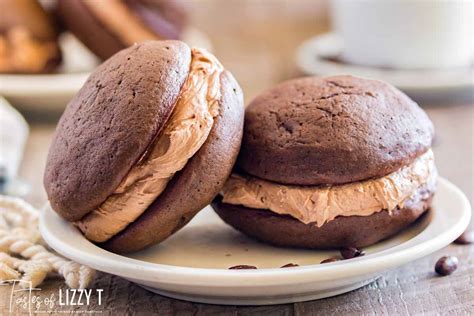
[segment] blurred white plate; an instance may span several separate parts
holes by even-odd
[[[51,74],[28,75],[8,74],[0,74],[0,95],[8,99],[8,101],[16,107],[24,111],[36,113],[45,112],[62,112],[67,103],[82,86],[88,77],[91,70],[95,68],[100,62],[86,47],[70,34],[66,33],[61,36],[60,41],[61,48],[63,52],[63,63],[57,73]],[[212,46],[208,37],[200,31],[191,27],[185,31],[183,38],[189,45],[194,46],[202,47],[208,50],[212,50]]]
[[[260,243],[246,237],[223,223],[208,206],[183,229],[163,243],[140,252],[125,256],[114,254],[100,248],[87,240],[69,223],[61,219],[47,204],[43,209],[40,220],[40,229],[44,239],[55,250],[66,257],[95,269],[123,277],[154,292],[174,298],[207,303],[241,305],[253,305],[276,304],[312,300],[336,295],[356,289],[378,278],[383,272],[427,255],[446,246],[459,236],[467,227],[471,214],[469,202],[458,188],[446,180],[440,178],[438,191],[433,201],[433,210],[414,225],[393,238],[364,249],[368,255],[354,259],[324,264],[318,264],[322,260],[339,253],[332,251],[319,251],[278,248]],[[258,266],[259,270],[227,270],[232,266],[243,264]],[[286,263],[298,263],[299,267],[280,269]]]
[[[343,47],[343,43],[340,37],[333,33],[329,33],[313,37],[302,43],[297,50],[296,59],[296,63],[300,71],[306,74],[326,76],[341,74],[348,74],[386,81],[407,92],[414,94],[456,90],[459,91],[465,91],[472,94],[474,90],[474,67],[438,70],[401,70],[389,68],[380,68],[366,67],[362,65],[354,65],[341,62],[334,60],[341,54]]]

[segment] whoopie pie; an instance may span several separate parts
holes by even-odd
[[[102,59],[107,59],[122,49],[141,41],[150,40],[180,39],[187,20],[186,13],[180,1],[163,0],[58,0],[57,13],[64,25],[95,54]]]
[[[232,169],[239,151],[243,128],[243,97],[238,83],[213,55],[204,50],[190,47],[179,41],[146,41],[121,51],[98,67],[68,105],[58,124],[48,155],[44,178],[44,185],[52,208],[63,218],[74,223],[88,239],[113,252],[131,252],[162,241],[185,225],[195,214],[212,200],[222,188]]]
[[[431,121],[420,107],[403,93],[386,83],[349,76],[309,77],[287,81],[272,88],[255,98],[246,109],[243,142],[236,168],[212,206],[224,221],[249,236],[280,246],[314,248],[364,247],[395,234],[413,222],[429,208],[435,190],[437,174],[431,147],[434,131]]]

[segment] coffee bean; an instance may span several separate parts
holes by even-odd
[[[442,276],[446,276],[451,274],[457,269],[458,265],[458,258],[453,256],[443,256],[437,261],[435,265],[435,272]]]
[[[340,261],[340,259],[336,257],[333,257],[325,259],[324,260],[319,263],[321,264],[333,262]]]
[[[292,263],[291,263],[287,263],[289,264],[286,264],[280,267],[281,268],[297,267],[300,265]]]
[[[227,269],[237,269],[235,270],[242,269],[257,269],[257,267],[249,265],[237,265],[235,266],[230,267]]]
[[[454,243],[459,244],[463,244],[463,245],[467,244],[471,244],[474,243],[474,230],[467,230],[457,238],[454,242]]]
[[[346,248],[342,248],[340,251],[341,254],[344,259],[351,259],[357,257],[359,257],[365,255],[365,253],[361,250],[357,248],[353,247],[344,247]]]

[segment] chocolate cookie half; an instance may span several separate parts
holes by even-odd
[[[431,121],[421,109],[404,94],[386,83],[348,76],[337,76],[325,78],[303,78],[285,82],[265,92],[250,103],[246,110],[243,142],[236,169],[224,186],[219,197],[214,200],[213,207],[223,220],[237,229],[255,238],[282,246],[328,249],[350,246],[366,246],[393,235],[409,225],[428,209],[435,191],[437,175],[433,154],[430,148],[434,131]]]
[[[186,23],[186,15],[183,7],[178,1],[157,0],[59,0],[57,10],[59,16],[68,29],[76,36],[95,54],[102,59],[106,59],[119,51],[136,43],[146,40],[156,40],[179,39]]]
[[[185,43],[177,41],[147,41],[119,52],[94,71],[83,87],[68,105],[60,121],[48,155],[44,183],[52,208],[65,219],[73,222],[87,238],[114,252],[126,252],[138,250],[163,240],[179,229],[216,196],[230,173],[239,151],[243,126],[243,102],[240,87],[214,56],[202,49],[190,49]]]

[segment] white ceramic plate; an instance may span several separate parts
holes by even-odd
[[[94,55],[73,36],[68,33],[64,33],[60,39],[60,45],[63,52],[63,62],[57,73],[51,74],[28,75],[8,74],[0,74],[0,95],[5,97],[16,107],[24,111],[35,113],[62,112],[68,102],[82,86],[88,77],[91,70],[95,68],[100,62]],[[194,46],[202,47],[208,50],[212,50],[212,46],[208,36],[197,29],[190,28],[185,31],[183,38],[189,45]]]
[[[122,256],[105,251],[88,241],[70,224],[60,218],[47,205],[41,214],[40,229],[44,239],[55,250],[66,257],[99,270],[123,277],[159,294],[180,299],[207,303],[241,305],[255,305],[287,303],[324,298],[353,290],[373,281],[385,271],[425,256],[446,246],[459,236],[467,227],[471,214],[469,202],[458,188],[446,180],[440,179],[438,191],[433,201],[433,210],[414,225],[395,237],[365,249],[367,255],[355,259],[324,264],[318,264],[322,260],[338,253],[334,251],[319,251],[277,248],[251,240],[224,224],[209,207],[200,212],[190,224],[163,243],[132,255]],[[229,266],[244,264],[257,266],[259,270],[228,270]],[[298,263],[299,267],[279,269],[286,263]]]
[[[340,55],[343,48],[343,43],[340,37],[333,33],[328,33],[323,35],[313,37],[302,43],[297,50],[296,59],[296,63],[299,69],[304,73],[312,75],[320,75],[324,76],[340,74],[350,74],[358,76],[386,81],[409,93],[428,93],[445,92],[454,90],[466,93],[473,93],[474,89],[474,67],[438,70],[402,70],[390,68],[379,68],[367,67],[360,65],[353,65],[335,61],[331,59]]]

